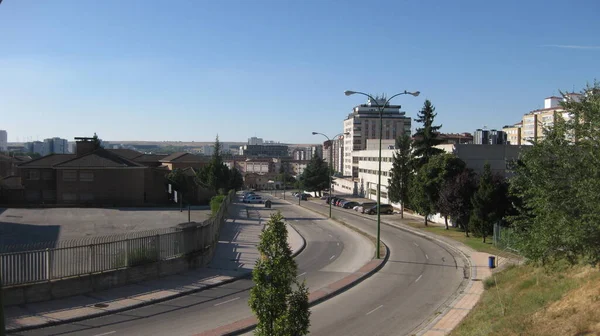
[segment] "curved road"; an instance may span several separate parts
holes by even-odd
[[[441,305],[457,291],[465,277],[463,260],[445,246],[387,225],[381,224],[381,238],[388,246],[391,253],[388,261],[380,271],[351,289],[312,308],[310,335],[344,336],[351,335],[411,335],[420,326],[435,316]],[[352,224],[374,236],[376,235],[376,222],[350,210],[334,208],[333,215],[338,219]],[[320,204],[309,202],[303,202],[304,206],[323,212],[329,210]]]
[[[115,314],[68,324],[11,334],[12,335],[89,335],[93,336],[122,335],[152,335],[187,336],[215,328],[252,315],[247,303],[252,282],[248,278],[186,296],[156,304]],[[323,219],[304,209],[285,203],[274,201],[273,210],[281,210],[286,220],[290,222],[307,241],[306,249],[296,257],[299,277],[305,279],[309,287],[314,290],[337,280],[358,269],[372,258],[375,250],[371,242],[347,228]]]

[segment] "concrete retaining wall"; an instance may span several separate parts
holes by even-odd
[[[85,294],[147,280],[155,279],[160,277],[184,272],[188,270],[206,266],[210,261],[215,250],[213,246],[200,253],[181,257],[113,271],[63,279],[49,282],[45,282],[7,287],[3,289],[4,304],[7,306],[38,302]]]

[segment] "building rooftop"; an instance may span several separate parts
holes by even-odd
[[[94,151],[54,165],[57,168],[77,168],[81,167],[90,168],[115,168],[138,167],[146,167],[119,155],[111,151],[102,148]]]
[[[39,158],[24,162],[19,164],[18,167],[27,168],[50,168],[56,165],[61,163],[72,159],[78,157],[74,154],[49,154],[51,155],[44,156]]]
[[[159,160],[159,162],[175,162],[179,163],[188,162],[207,162],[207,157],[205,157],[184,152],[179,152],[167,156]]]
[[[125,158],[130,159],[130,160],[138,157],[142,155],[143,155],[143,153],[130,149],[107,149],[107,150]]]
[[[160,160],[165,158],[169,156],[168,154],[143,154],[134,158],[133,157],[133,161],[138,162],[159,162]]]

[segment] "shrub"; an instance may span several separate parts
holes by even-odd
[[[213,216],[217,214],[220,208],[222,203],[226,196],[224,195],[219,195],[212,197],[210,203],[211,212]]]
[[[113,264],[113,268],[121,268],[127,266],[132,267],[154,262],[156,261],[156,249],[153,247],[142,247],[133,249],[129,252],[128,259],[128,265],[126,263],[127,260],[126,255],[126,251],[122,250]]]

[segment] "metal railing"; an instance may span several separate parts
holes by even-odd
[[[61,242],[40,243],[35,250],[18,250],[16,246],[11,247],[17,251],[0,254],[0,268],[2,285],[7,286],[55,280],[68,277],[85,275],[116,270],[124,268],[137,266],[158,261],[181,257],[187,254],[205,250],[217,241],[221,225],[225,219],[228,206],[235,196],[235,192],[231,192],[224,200],[217,214],[197,225],[184,228],[173,228],[145,231],[121,235],[98,237],[87,240],[76,240]],[[54,247],[47,247],[43,244],[53,244]]]

